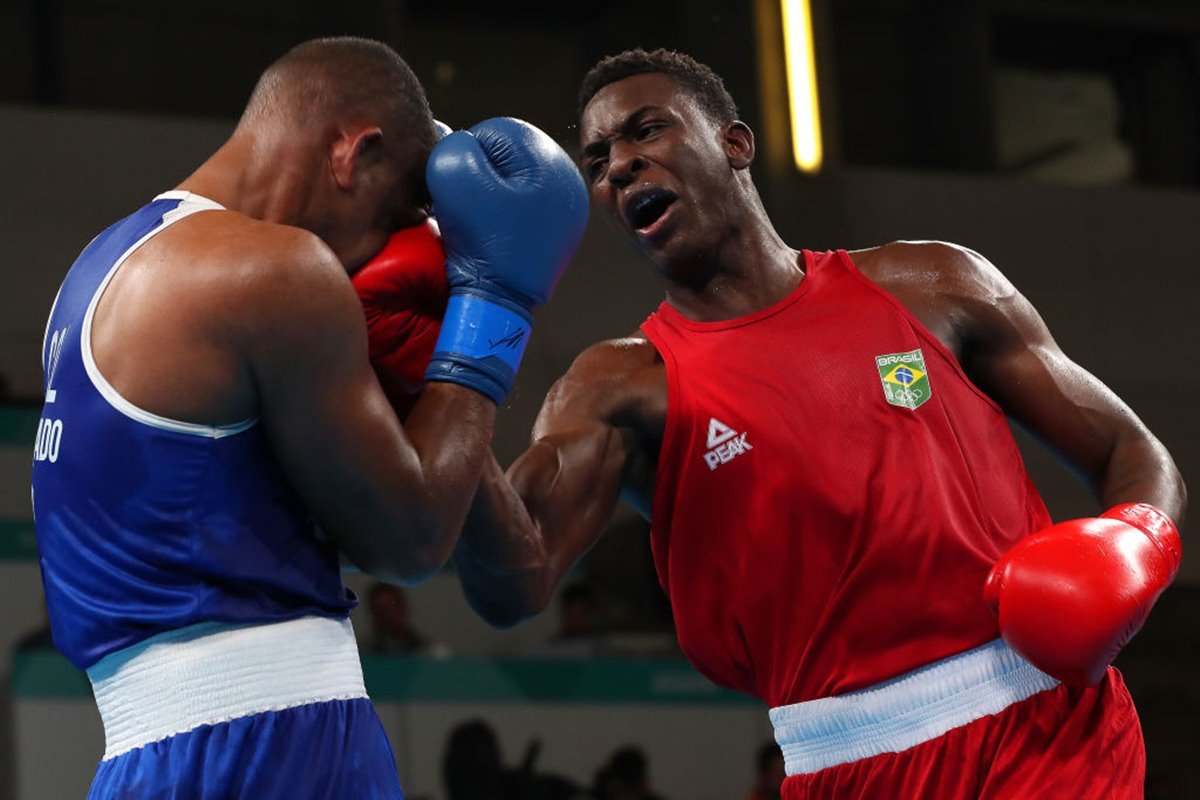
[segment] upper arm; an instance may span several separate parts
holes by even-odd
[[[492,462],[485,469],[456,558],[464,590],[473,608],[492,624],[507,626],[545,607],[558,580],[602,535],[617,501],[626,469],[637,447],[628,429],[619,423],[629,392],[622,356],[605,343],[584,352],[549,392],[535,425],[531,446],[504,473]]]
[[[245,312],[237,317],[248,322],[240,335],[259,400],[260,417],[282,467],[299,494],[342,550],[361,567],[403,579],[418,576],[437,558],[424,551],[423,532],[430,530],[434,522],[423,519],[423,504],[419,502],[420,464],[414,449],[387,402],[370,367],[362,313],[346,273],[332,253],[307,233],[290,231],[275,235],[293,238],[280,247],[288,263],[262,265],[240,293]],[[408,542],[396,540],[411,531]]]
[[[636,361],[621,342],[604,342],[585,350],[549,391],[533,427],[531,448],[509,468],[509,478],[532,512],[552,513],[557,508],[574,508],[586,513],[610,514],[640,449],[636,428]]]
[[[997,268],[977,253],[961,248],[937,244],[942,250],[938,260],[939,290],[949,322],[956,331],[961,364],[969,377],[1011,417],[1078,470],[1100,495],[1121,490],[1113,481],[1137,482],[1138,471],[1153,484],[1152,472],[1174,472],[1169,456],[1132,411],[1111,389],[1065,354],[1034,307]]]

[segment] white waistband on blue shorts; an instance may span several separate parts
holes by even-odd
[[[101,659],[87,671],[105,729],[106,743],[105,759],[195,728],[256,714],[320,702],[366,697],[356,642],[349,620],[310,616],[284,622],[252,625],[205,622],[160,634]]]
[[[999,639],[982,646],[922,667],[896,678],[852,693],[772,708],[769,713],[776,737],[784,755],[786,775],[805,774],[886,753],[900,752],[986,716],[992,715],[1037,693],[1056,687],[1059,681],[1037,669]]]

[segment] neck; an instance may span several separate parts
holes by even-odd
[[[311,176],[316,173],[306,162],[314,150],[300,142],[262,130],[244,130],[239,128],[227,142],[178,187],[214,200],[226,208],[255,219],[307,228],[306,212],[315,188]]]
[[[716,321],[735,318],[756,312],[781,300],[795,289],[804,275],[801,255],[785,243],[774,229],[759,202],[740,224],[732,223],[717,246],[708,250],[686,266],[667,276],[666,294],[668,302],[686,317],[698,321]]]

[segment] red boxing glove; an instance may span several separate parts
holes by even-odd
[[[1157,597],[1176,575],[1181,557],[1181,541],[1177,527],[1162,511],[1148,504],[1121,504],[1096,518],[1078,519],[1057,524],[1023,539],[998,560],[986,579],[983,591],[984,600],[998,617],[1003,640],[1032,664],[1068,685],[1083,686],[1098,683],[1123,646],[1140,629]]]
[[[405,416],[424,386],[424,375],[438,337],[448,298],[444,248],[434,222],[427,222],[395,232],[383,249],[350,278],[363,306],[368,329],[370,358],[386,394],[401,416]]]

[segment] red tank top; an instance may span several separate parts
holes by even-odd
[[[671,599],[681,647],[697,668],[717,683],[750,693],[775,706],[854,691],[996,638],[999,629],[981,599],[981,586],[992,563],[1018,539],[1049,524],[1049,514],[1028,477],[1003,412],[967,379],[956,360],[897,300],[860,274],[846,252],[805,253],[806,275],[794,292],[774,305],[743,318],[707,323],[690,321],[664,302],[641,327],[666,362],[669,401],[652,514],[652,547],[660,581]]]

